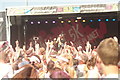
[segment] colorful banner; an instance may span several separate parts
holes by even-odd
[[[118,4],[116,3],[114,4],[92,4],[86,5],[88,4],[84,5],[71,5],[61,6],[63,5],[59,6],[46,6],[32,7],[27,6],[29,7],[19,7],[7,8],[7,14],[8,16],[23,15],[39,15],[54,14],[59,14],[74,13],[90,13],[103,12],[118,11]]]

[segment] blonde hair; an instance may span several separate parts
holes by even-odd
[[[0,61],[7,62],[5,63],[9,62],[8,52],[7,54],[5,51],[1,51],[0,54]]]
[[[118,61],[119,63],[120,52],[118,52],[118,46],[119,48],[118,43],[119,42],[117,42],[112,38],[106,38],[108,39],[103,39],[105,40],[101,41],[97,48],[97,52],[102,61],[105,65],[111,65],[109,64],[113,65],[117,65]]]

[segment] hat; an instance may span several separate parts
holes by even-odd
[[[56,56],[56,58],[63,61],[68,62],[68,59],[65,58],[60,56]]]
[[[33,56],[29,58],[31,63],[32,62],[34,61],[35,62],[40,62],[40,60],[35,56]]]

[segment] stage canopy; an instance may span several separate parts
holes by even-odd
[[[10,8],[10,7],[6,9],[7,11],[7,16],[16,16],[21,15],[19,16],[24,15],[42,15],[57,14],[64,14],[79,13],[91,13],[106,12],[111,12],[118,11],[118,3],[113,3],[115,4],[110,3],[108,4],[91,4],[77,5],[64,5],[50,6],[29,6],[25,7],[27,6],[18,7],[14,7]]]

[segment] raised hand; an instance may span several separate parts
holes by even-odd
[[[112,38],[117,42],[118,42],[118,38],[115,36]]]

